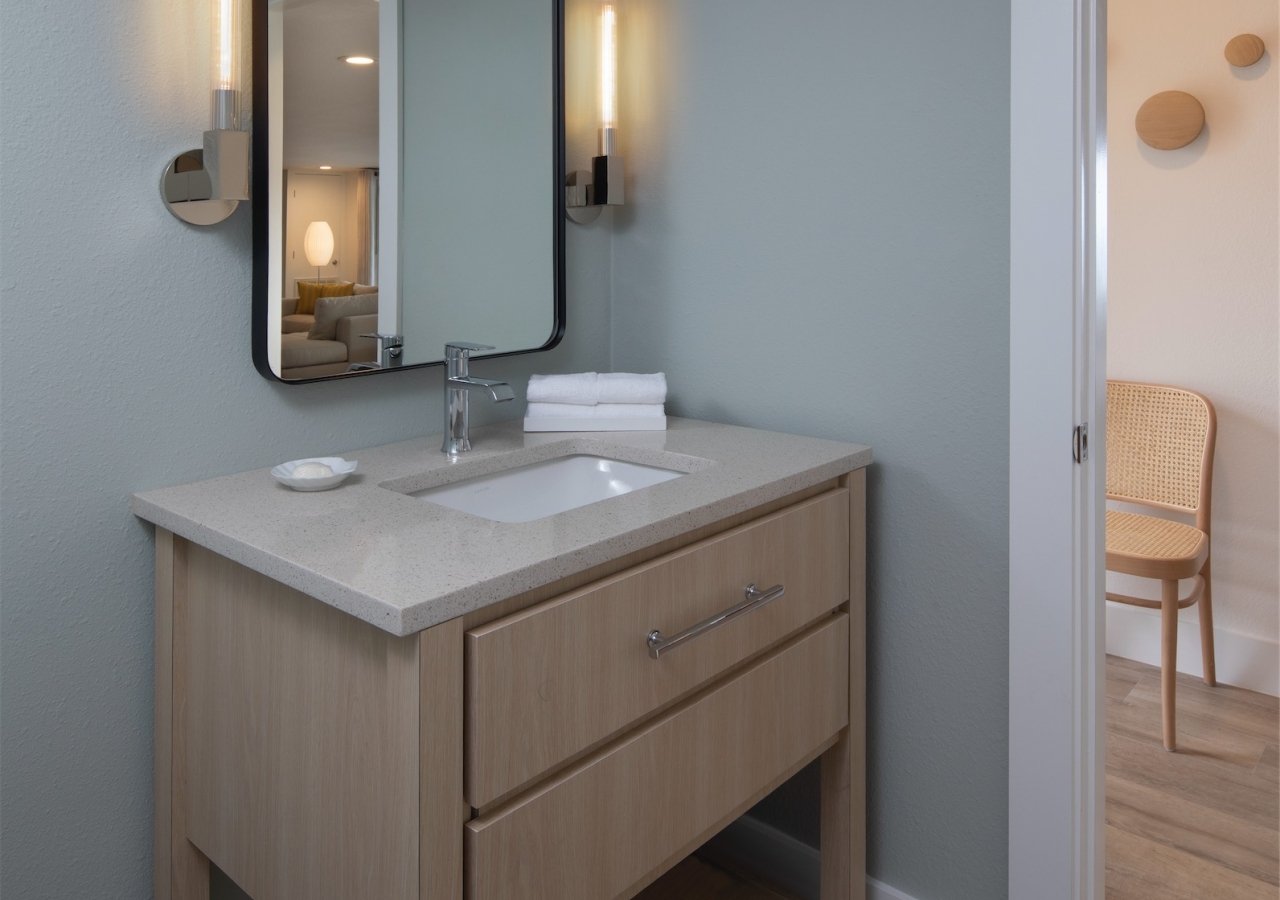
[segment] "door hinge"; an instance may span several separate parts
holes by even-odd
[[[1076,463],[1080,464],[1088,459],[1088,422],[1076,426],[1073,431],[1073,458]]]

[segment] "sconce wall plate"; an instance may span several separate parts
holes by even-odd
[[[592,223],[599,218],[602,207],[592,203],[592,192],[591,173],[583,170],[570,171],[566,179],[566,199],[565,203],[566,217],[577,224],[584,225]]]
[[[218,199],[214,197],[210,173],[204,166],[204,149],[193,148],[173,158],[166,167],[161,177],[160,192],[166,207],[175,217],[189,224],[201,226],[213,225],[223,221],[234,213],[240,200]]]
[[[1245,33],[1236,36],[1229,41],[1224,50],[1224,56],[1231,65],[1238,68],[1250,67],[1260,61],[1266,50],[1265,43],[1262,38],[1254,34]]]
[[[1205,120],[1204,108],[1195,97],[1183,91],[1166,91],[1154,95],[1144,102],[1136,115],[1135,126],[1141,140],[1155,149],[1170,150],[1181,148],[1193,142],[1202,132]]]

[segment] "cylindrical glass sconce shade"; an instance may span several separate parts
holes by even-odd
[[[617,20],[615,8],[610,4],[605,4],[601,11],[600,44],[600,73],[599,80],[600,102],[600,154],[606,156],[616,152],[615,144],[615,132],[617,124]]]
[[[242,60],[241,35],[244,23],[242,13],[244,5],[242,0],[210,0],[213,16],[212,81],[212,129],[240,129],[240,115],[239,100],[242,86],[241,71]]]

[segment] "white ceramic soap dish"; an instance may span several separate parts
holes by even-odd
[[[315,491],[326,490],[337,486],[357,469],[357,461],[348,461],[339,457],[323,457],[293,460],[278,465],[271,469],[271,475],[279,482],[297,491]]]

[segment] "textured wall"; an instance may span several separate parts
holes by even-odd
[[[206,4],[148,0],[105,0],[78,5],[5,3],[0,9],[0,291],[0,506],[0,683],[2,782],[0,786],[0,894],[7,898],[142,898],[151,894],[152,530],[127,512],[131,491],[439,431],[441,414],[439,368],[338,384],[280,387],[258,376],[250,363],[250,232],[246,210],[213,230],[192,230],[171,217],[158,200],[158,178],[168,155],[198,143],[208,112],[206,49],[210,15]],[[478,364],[478,374],[510,376],[521,393],[528,372],[585,369],[608,365],[608,253],[605,233],[573,231],[570,237],[569,334],[561,348],[549,354]],[[476,404],[481,418],[493,415],[486,403]]]
[[[481,375],[608,367],[610,333],[618,369],[667,370],[678,413],[869,442],[878,454],[871,485],[871,858],[873,874],[919,897],[1001,897],[1005,870],[1007,286],[1007,4],[876,4],[629,0],[623,146],[633,177],[631,205],[617,215],[612,271],[604,228],[570,229],[569,337],[552,355],[488,364]],[[209,232],[182,227],[155,200],[165,156],[196,142],[206,118],[205,4],[107,0],[75,10],[18,3],[0,7],[0,290],[0,487],[4,512],[0,540],[1,894],[20,898],[143,897],[149,893],[151,792],[151,543],[149,529],[126,512],[131,491],[434,431],[440,416],[438,369],[337,385],[279,387],[260,379],[249,365],[249,230],[245,214]],[[611,333],[607,287],[612,272],[616,300]]]
[[[993,0],[969,3],[722,0],[629,0],[624,6],[623,147],[634,182],[614,243],[614,366],[666,370],[677,413],[869,443],[877,455],[870,483],[870,863],[872,875],[917,897],[994,898],[1006,891],[1009,4]],[[812,836],[812,806],[800,784],[793,804],[776,797],[764,814],[801,837]]]
[[[1277,4],[1272,0],[1112,0],[1109,8],[1110,246],[1108,372],[1111,377],[1170,383],[1202,391],[1214,401],[1219,417],[1213,512],[1214,620],[1219,632],[1219,676],[1229,682],[1276,693],[1280,666],[1280,574],[1276,561],[1280,553],[1280,346],[1277,224],[1280,206],[1276,52],[1280,47]],[[1153,150],[1140,142],[1132,124],[1137,110],[1150,95],[1173,88],[1197,95],[1206,110],[1206,132],[1188,147],[1172,151]],[[1223,57],[1224,44],[1243,31],[1260,35],[1270,50],[1259,64],[1234,70]],[[1132,610],[1150,636],[1149,661],[1157,660],[1158,613]],[[1200,673],[1195,640],[1179,658],[1179,668]],[[1128,632],[1113,628],[1109,646],[1131,654]],[[1198,609],[1184,611],[1187,637],[1194,638]],[[1117,588],[1133,593],[1143,589],[1112,577]]]

